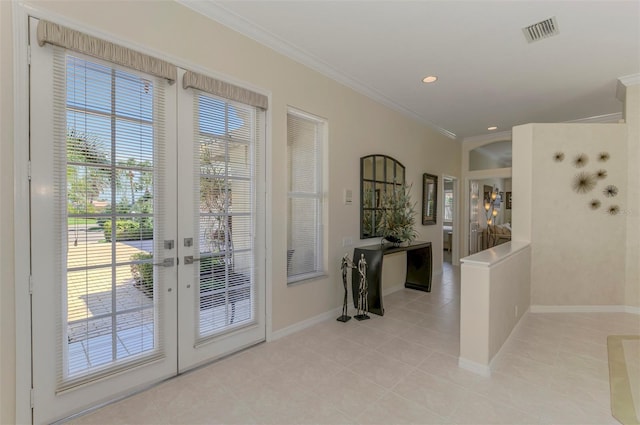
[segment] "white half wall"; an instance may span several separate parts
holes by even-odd
[[[529,310],[531,287],[531,248],[527,242],[512,241],[461,259],[461,305],[459,366],[484,375],[490,374],[490,366],[493,359],[498,353],[522,317]]]

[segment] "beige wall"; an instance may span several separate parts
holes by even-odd
[[[625,267],[626,213],[628,208],[627,161],[627,126],[623,124],[533,124],[532,142],[533,146],[531,233],[532,251],[532,305],[556,306],[577,305],[624,305],[625,287]],[[608,174],[607,178],[599,181],[593,190],[585,194],[578,194],[572,188],[573,179],[580,171],[593,172],[604,168]],[[572,161],[577,155],[584,153],[590,160],[584,168],[576,168]],[[601,191],[608,185],[618,186],[619,194],[614,198],[606,198]],[[614,216],[605,213],[606,209],[613,204],[620,205],[621,213]],[[589,204],[592,199],[599,199],[603,205],[597,210],[590,209]],[[611,158],[606,162],[597,162],[599,152],[608,152]],[[564,162],[554,162],[554,152],[563,152],[565,156]]]
[[[531,196],[533,184],[532,177],[533,164],[531,159],[533,155],[533,125],[530,124],[513,127],[512,152],[512,167],[513,171],[512,182],[513,195],[512,200],[514,208],[512,210],[512,240],[531,241],[533,205],[533,200]]]
[[[628,207],[625,215],[627,219],[626,262],[625,306],[640,307],[640,177],[640,85],[637,84],[626,88],[625,118],[627,123],[628,169]]]
[[[11,57],[12,53],[12,26],[11,3],[7,1],[0,1],[0,123],[0,262],[0,342],[0,400],[0,424],[10,424],[14,422],[15,408],[15,337],[13,265],[14,260],[13,245],[13,133],[12,125],[13,115],[13,92],[12,77],[13,73]]]
[[[78,25],[80,29],[91,28],[152,52],[161,52],[186,64],[190,63],[219,77],[228,75],[233,82],[246,82],[250,87],[271,93],[269,132],[271,163],[269,181],[273,190],[269,195],[272,208],[269,226],[272,236],[270,249],[273,317],[272,329],[276,331],[338,307],[342,299],[342,286],[339,270],[340,258],[354,247],[342,247],[342,237],[352,237],[356,244],[369,244],[376,240],[359,241],[359,157],[376,152],[393,156],[407,167],[407,182],[414,183],[412,194],[420,209],[422,172],[459,176],[461,150],[458,142],[451,140],[415,121],[405,117],[223,26],[209,20],[173,2],[63,2],[26,2],[46,18],[57,20],[48,11]],[[329,185],[328,277],[289,287],[286,283],[286,109],[289,105],[328,119],[329,133]],[[1,216],[2,248],[0,275],[2,338],[1,350],[2,394],[0,423],[13,423],[15,346],[13,318],[14,314],[12,168],[12,82],[9,78],[12,68],[10,2],[0,0],[2,57],[1,64],[2,103],[0,152],[2,176],[0,212]],[[419,238],[434,242],[434,267],[438,272],[442,260],[441,233],[439,226],[418,226]],[[344,188],[353,190],[355,202],[349,207],[342,203]],[[400,262],[389,261],[390,269],[401,268]]]
[[[531,251],[530,247],[526,247],[504,261],[491,268],[489,323],[489,357],[490,361],[495,357],[525,312],[529,309],[531,302]]]

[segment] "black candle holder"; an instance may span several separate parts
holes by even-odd
[[[367,263],[365,259],[364,254],[361,254],[361,257],[358,263],[358,267],[357,268],[360,276],[359,287],[359,291],[357,311],[357,315],[354,316],[355,319],[359,321],[371,319],[368,315],[368,284],[366,276],[367,268]]]
[[[337,319],[337,321],[346,322],[352,318],[348,314],[348,300],[347,277],[347,270],[356,268],[354,264],[350,259],[348,254],[345,254],[342,259],[341,263],[342,275],[344,290],[344,298],[343,303],[342,314]]]

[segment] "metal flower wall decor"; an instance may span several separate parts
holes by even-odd
[[[600,181],[605,181],[608,177],[608,173],[606,169],[600,168],[594,171],[585,170],[574,175],[572,183],[572,189],[578,194],[585,194],[590,192],[597,187]],[[574,156],[571,164],[576,168],[585,168],[589,162],[588,154],[580,153]],[[605,201],[618,195],[619,191],[618,187],[612,184],[607,184],[601,191]],[[605,212],[612,216],[618,215],[621,211],[621,207],[616,204],[612,204],[605,207]],[[591,210],[599,210],[603,201],[593,197],[587,204]],[[607,162],[611,157],[608,152],[601,152],[596,155],[598,163]],[[553,154],[553,160],[558,163],[563,162],[566,153],[558,151]]]

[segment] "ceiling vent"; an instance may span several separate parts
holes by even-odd
[[[526,27],[522,29],[526,39],[530,43],[546,38],[554,36],[559,33],[556,19],[557,18],[553,17],[537,23]]]

